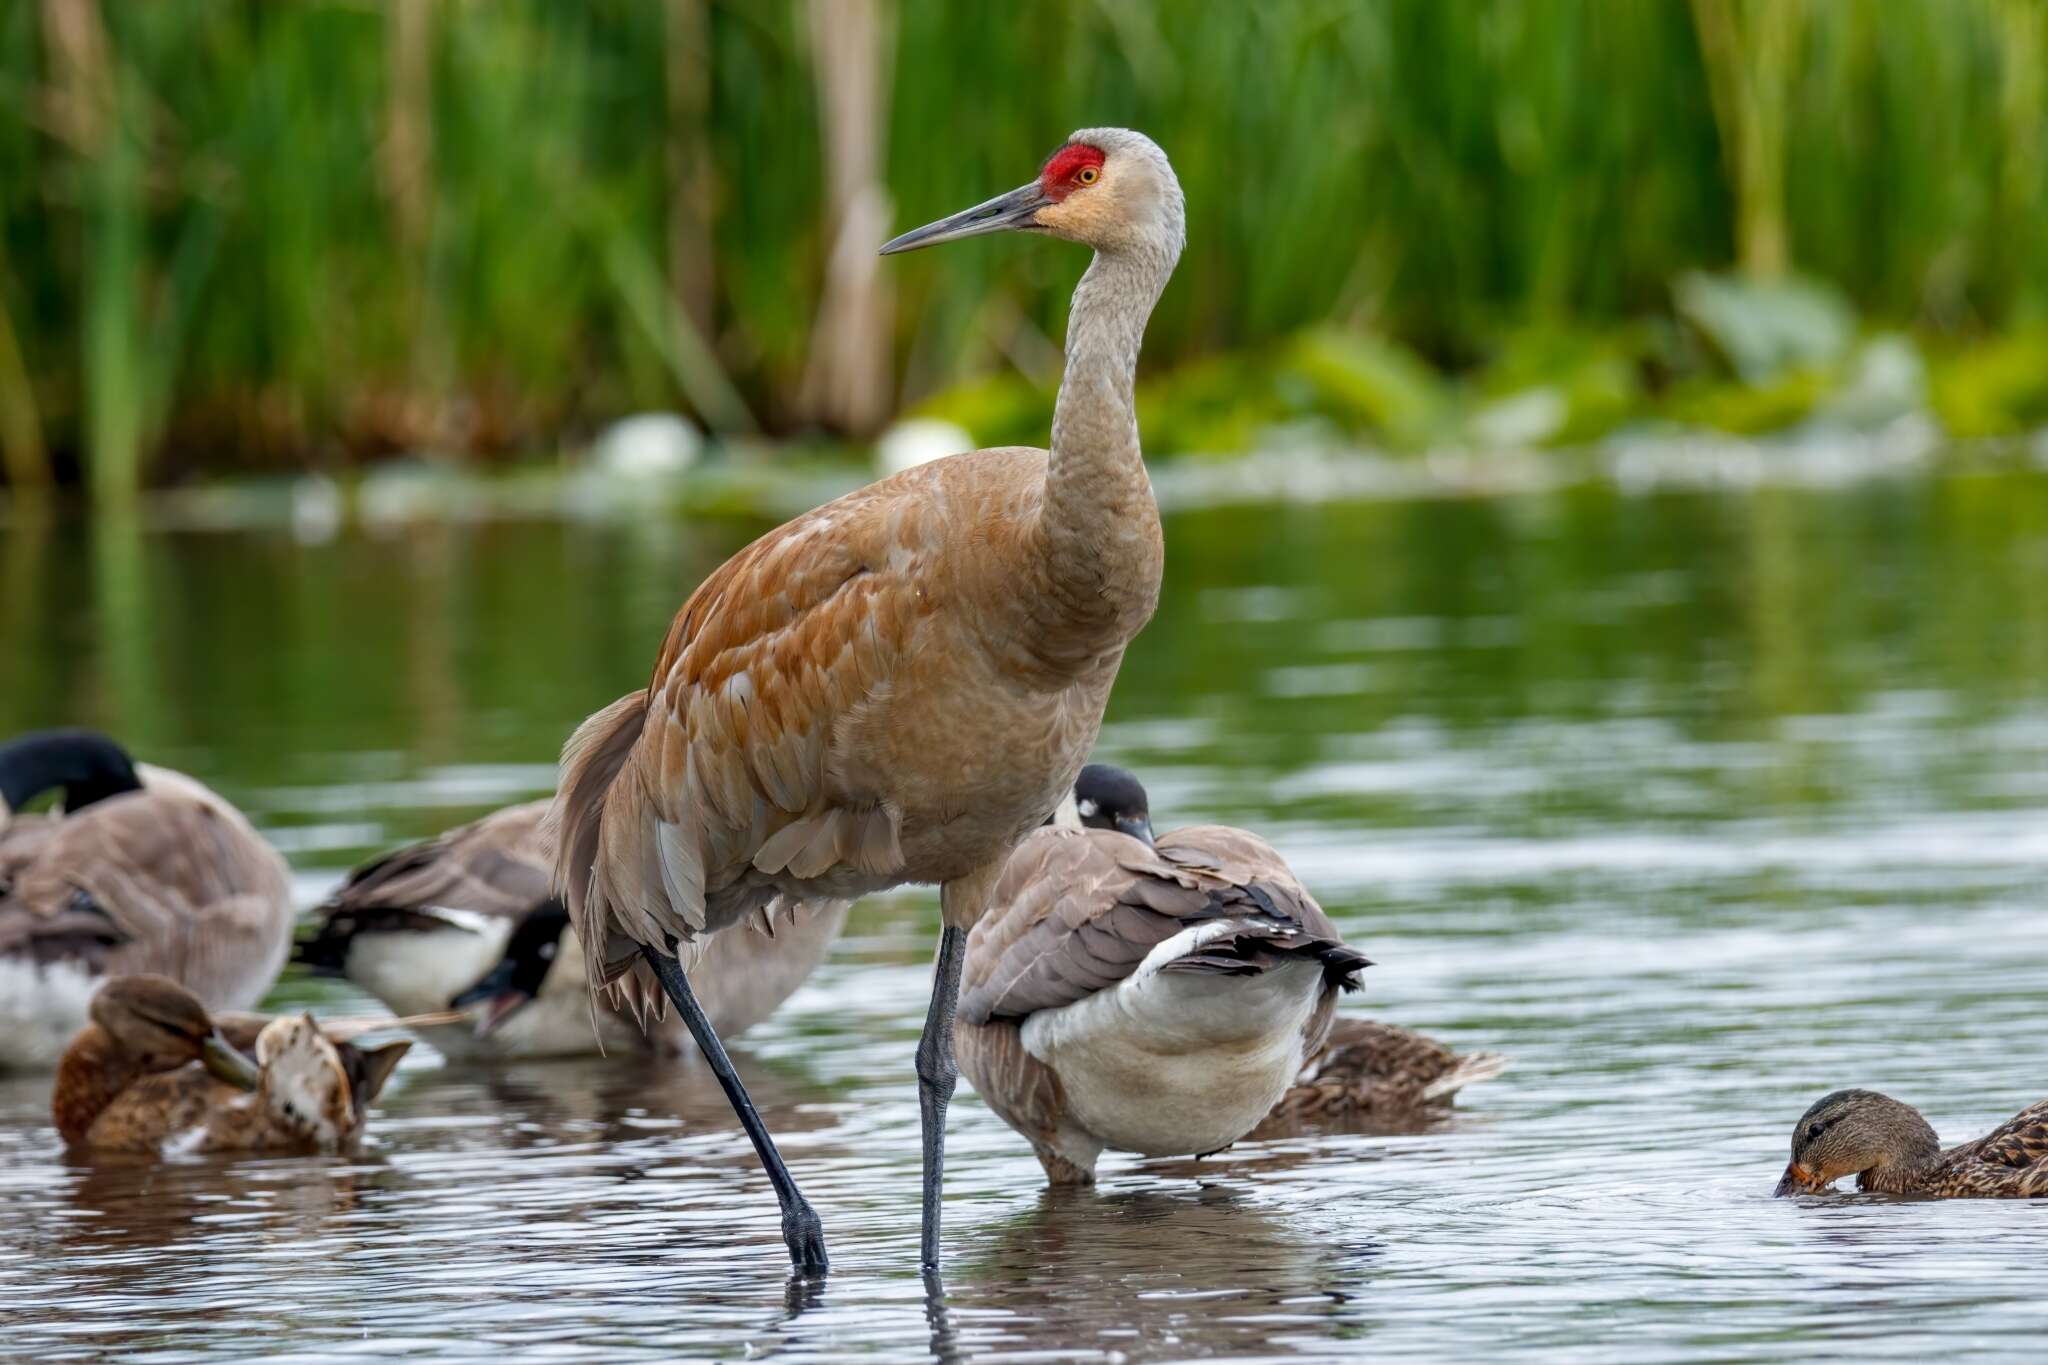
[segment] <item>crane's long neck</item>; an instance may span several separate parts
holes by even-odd
[[[1065,646],[1078,654],[1122,644],[1148,620],[1156,604],[1163,560],[1157,507],[1141,453],[1134,401],[1135,372],[1145,325],[1175,263],[1171,252],[1138,249],[1099,252],[1075,290],[1068,328],[1065,371],[1054,413],[1043,517],[1050,608],[1058,623],[1078,628]]]

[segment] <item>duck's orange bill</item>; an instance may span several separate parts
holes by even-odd
[[[1817,1193],[1823,1188],[1816,1173],[1795,1161],[1788,1165],[1774,1192],[1774,1196],[1781,1197],[1796,1193]]]

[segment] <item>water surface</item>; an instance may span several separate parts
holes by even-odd
[[[1793,1118],[1828,1088],[1865,1084],[1921,1105],[1947,1140],[1971,1137],[2047,1091],[2048,475],[1992,470],[1847,488],[1624,496],[1601,486],[1489,501],[1202,510],[1170,518],[1167,596],[1126,663],[1102,749],[1150,778],[1158,823],[1229,820],[1269,834],[1376,963],[1357,1008],[1515,1059],[1508,1075],[1467,1095],[1457,1120],[1425,1134],[1315,1133],[1191,1163],[1108,1157],[1095,1191],[1048,1193],[1030,1153],[964,1089],[952,1122],[947,1274],[935,1294],[916,1275],[916,1112],[911,1066],[937,906],[916,891],[868,902],[812,983],[737,1048],[751,1087],[824,1217],[838,1269],[823,1288],[789,1287],[769,1190],[708,1079],[619,1060],[458,1069],[418,1047],[386,1094],[361,1157],[121,1166],[67,1160],[47,1123],[45,1078],[0,1078],[0,1314],[8,1353],[54,1360],[128,1352],[163,1361],[413,1354],[574,1360],[967,1356],[1038,1360],[1379,1356],[1654,1361],[1804,1356],[2037,1358],[2048,1323],[2048,1203],[1771,1200]],[[581,715],[641,682],[672,609],[755,526],[438,524],[305,546],[282,534],[171,534],[16,521],[0,537],[0,729],[91,722],[219,785],[285,848],[309,905],[356,858],[547,789],[559,740]],[[347,988],[286,977],[273,1003],[364,1009]]]

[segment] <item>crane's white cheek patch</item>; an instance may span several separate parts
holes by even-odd
[[[90,1001],[102,979],[69,964],[59,963],[40,968],[31,963],[0,958],[0,1072],[12,1070],[40,1071],[54,1068],[66,1047],[87,1021]]]

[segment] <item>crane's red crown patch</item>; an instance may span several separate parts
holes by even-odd
[[[1082,184],[1078,178],[1084,169],[1099,169],[1105,161],[1105,154],[1101,149],[1084,143],[1071,143],[1062,147],[1049,158],[1042,171],[1040,180],[1042,191],[1056,203]]]

